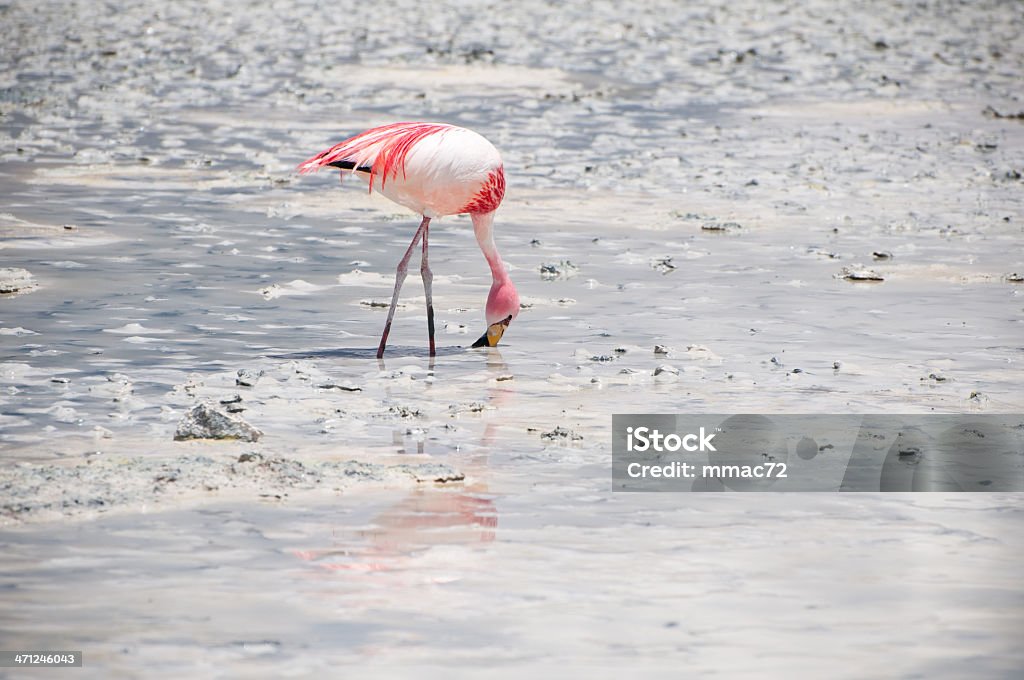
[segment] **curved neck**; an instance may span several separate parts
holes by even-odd
[[[471,214],[477,241],[490,267],[494,283],[502,283],[510,279],[496,247],[493,237],[493,225],[494,211],[486,213],[475,213]]]

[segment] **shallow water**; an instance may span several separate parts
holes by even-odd
[[[82,648],[94,675],[305,675],[343,666],[416,663],[442,674],[489,665],[505,675],[561,667],[750,672],[1010,677],[1024,662],[1012,636],[1024,619],[1018,572],[1021,507],[1016,495],[855,496],[610,494],[610,423],[614,412],[1021,412],[1021,291],[1009,275],[1022,272],[1021,121],[984,114],[1021,112],[1022,18],[1013,3],[859,5],[720,3],[705,8],[607,3],[576,11],[529,2],[498,13],[474,6],[266,4],[124,3],[107,15],[49,2],[0,6],[5,41],[0,122],[0,262],[32,271],[39,289],[0,300],[0,453],[5,464],[78,464],[93,457],[209,455],[224,460],[252,451],[307,460],[437,461],[467,474],[462,485],[242,498],[200,490],[121,499],[114,507],[53,509],[4,530],[2,647]],[[298,178],[293,166],[347,135],[396,118],[443,120],[476,128],[503,151],[510,188],[496,221],[497,242],[526,306],[497,350],[464,350],[481,332],[489,275],[465,216],[435,222],[430,233],[439,357],[427,358],[422,286],[410,275],[383,363],[373,358],[394,271],[418,218],[332,174]],[[176,423],[193,403],[236,396],[264,437],[256,444],[173,442]],[[836,278],[859,264],[883,276],[878,284]],[[264,374],[250,387],[236,385],[239,370]],[[546,280],[544,264],[559,264],[569,275]]]

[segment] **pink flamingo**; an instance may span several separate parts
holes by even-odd
[[[304,174],[329,166],[358,175],[385,197],[422,215],[421,223],[397,268],[391,305],[377,352],[378,359],[383,356],[400,292],[414,248],[422,237],[421,274],[425,288],[430,357],[435,355],[434,322],[432,299],[432,273],[428,264],[428,230],[431,219],[454,214],[469,213],[473,222],[476,239],[491,269],[492,283],[486,305],[487,330],[472,346],[495,346],[520,310],[519,297],[495,246],[492,227],[495,212],[504,196],[505,182],[501,157],[493,145],[480,135],[470,130],[446,124],[403,122],[373,128],[346,140],[314,156],[297,167]]]

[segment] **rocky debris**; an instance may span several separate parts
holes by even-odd
[[[12,294],[28,292],[38,287],[32,275],[28,270],[21,268],[6,268],[0,268],[0,294]]]
[[[391,304],[390,300],[380,300],[364,299],[359,301],[359,304],[367,307],[389,309]],[[404,309],[406,305],[400,302],[396,305],[396,309]]]
[[[889,260],[893,258],[893,253],[886,251],[873,251],[872,256],[874,260],[879,261]]]
[[[742,225],[736,222],[731,221],[722,223],[714,222],[702,224],[701,229],[702,231],[722,233],[732,232],[742,229]]]
[[[247,369],[239,369],[237,372],[236,385],[247,387],[254,387],[258,382],[260,378],[264,375],[264,371],[261,369],[257,370]]]
[[[659,366],[654,369],[653,374],[654,376],[658,376],[663,374],[674,375],[678,376],[680,372],[679,369],[671,365],[665,364]]]
[[[405,406],[397,405],[395,406],[390,406],[388,412],[404,419],[407,418],[420,418],[425,415],[418,409],[410,408]]]
[[[233,416],[217,410],[206,403],[195,406],[187,413],[179,423],[174,436],[175,441],[198,439],[214,439],[221,440],[228,439],[255,442],[262,436],[262,432],[237,416]]]
[[[863,266],[864,265],[855,264],[848,267],[843,267],[839,274],[834,277],[850,281],[861,282],[879,282],[884,281],[884,277],[876,272]]]
[[[672,348],[666,345],[659,345],[655,345],[654,350],[654,355],[661,355],[666,356],[672,353]]]
[[[664,275],[670,273],[676,269],[676,266],[672,262],[672,256],[666,256],[664,257],[656,258],[651,261],[651,268]]]
[[[924,377],[920,378],[920,381],[931,380],[935,382],[945,382],[949,379],[941,374],[935,373],[930,373],[926,378]]]
[[[357,392],[362,390],[363,388],[350,382],[336,383],[330,381],[316,386],[321,389],[335,389],[346,392]]]
[[[539,269],[542,279],[547,280],[552,280],[560,278],[569,278],[576,275],[579,271],[579,267],[575,265],[569,260],[564,260],[557,263],[545,263],[541,265]]]
[[[1011,283],[1024,283],[1024,275],[1015,272],[1009,274],[1004,277],[1004,280]]]
[[[552,431],[541,433],[540,438],[549,441],[570,442],[583,441],[583,436],[569,429],[557,425]]]
[[[245,407],[241,405],[243,400],[240,394],[236,394],[229,398],[219,400],[219,403],[224,406],[229,413],[239,413],[245,410]]]
[[[280,456],[267,456],[257,452],[249,452],[228,460],[199,455],[186,455],[170,459],[93,457],[76,466],[24,464],[0,467],[0,517],[19,520],[52,519],[54,515],[71,516],[121,509],[136,509],[191,494],[203,500],[212,492],[239,491],[263,498],[283,500],[292,494],[321,489],[341,491],[359,483],[433,483],[442,484],[463,481],[464,474],[448,465],[437,463],[386,465],[353,461],[301,461]]]
[[[1024,121],[1024,111],[1013,113],[1002,113],[990,105],[988,105],[982,112],[985,116],[997,119],[1011,119]]]
[[[466,412],[473,413],[479,413],[492,407],[488,407],[485,403],[479,402],[468,402],[470,403],[454,404],[449,404],[449,412],[453,414],[453,415]]]

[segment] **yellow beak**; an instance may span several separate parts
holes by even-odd
[[[490,325],[486,331],[472,346],[473,348],[484,347],[493,347],[497,345],[512,319],[512,315],[510,315],[500,321]]]

